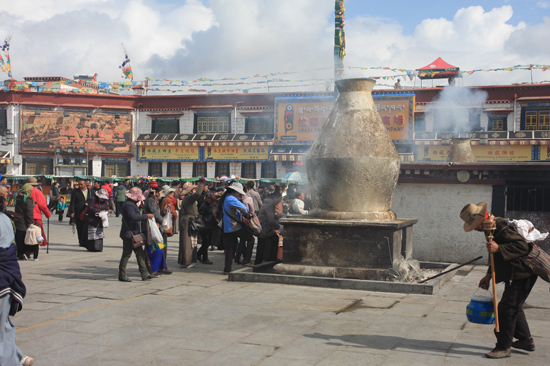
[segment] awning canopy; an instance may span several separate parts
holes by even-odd
[[[272,146],[270,153],[270,160],[275,161],[305,161],[306,154],[310,147],[311,146],[290,146],[286,145],[282,146],[278,145],[276,146]]]
[[[11,151],[0,151],[0,164],[10,164],[11,162]]]
[[[416,70],[420,79],[442,79],[454,77],[461,77],[459,68],[455,66],[449,64],[440,57],[430,63],[430,64]]]

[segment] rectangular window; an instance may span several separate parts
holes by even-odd
[[[181,177],[181,163],[177,162],[175,163],[168,163],[168,170],[167,175],[170,177]]]
[[[29,161],[25,162],[25,170],[24,174],[27,175],[49,175],[53,174],[52,171],[52,160],[47,160],[43,161]]]
[[[241,177],[246,178],[252,179],[256,179],[256,163],[254,162],[248,162],[246,163],[242,163],[241,170]]]
[[[550,130],[550,110],[546,110],[544,111],[539,111],[538,120],[538,129],[541,130]]]
[[[480,130],[481,118],[481,110],[479,109],[472,109],[468,111],[468,125],[467,130],[472,131],[478,131]]]
[[[508,186],[506,189],[506,207],[507,211],[519,211],[542,212],[550,212],[550,188],[546,187],[540,187],[534,186],[530,187]]]
[[[229,176],[230,176],[229,162],[217,162],[216,165],[216,177]]]
[[[506,131],[507,129],[507,115],[489,115],[488,118],[488,131]]]
[[[202,177],[200,176],[206,177],[207,175],[207,163],[193,163],[193,177]]]
[[[503,131],[503,120],[501,119],[492,119],[491,122],[490,131]]]
[[[148,172],[149,176],[156,177],[162,177],[162,162],[149,162],[149,167]]]
[[[126,177],[130,175],[129,167],[129,163],[104,163],[103,165],[103,169],[104,171],[102,175],[106,177],[114,177],[112,176],[121,177]]]
[[[230,132],[230,114],[204,114],[195,114],[195,133],[200,134],[207,134],[226,133]]]
[[[178,134],[180,133],[179,118],[175,117],[158,117],[152,119],[152,133],[169,133]]]
[[[0,108],[0,131],[5,131],[7,128],[7,110],[4,108]]]
[[[525,114],[525,130],[536,130],[537,128],[537,115],[538,115],[537,111],[526,111]]]
[[[266,134],[274,134],[274,118],[271,114],[270,116],[263,115],[259,116],[250,116],[246,117],[245,122],[245,133]]]
[[[263,162],[262,165],[261,177],[264,178],[276,178],[276,162]]]
[[[425,115],[423,114],[418,114],[414,116],[414,131],[417,132],[425,132],[426,130],[425,119]]]

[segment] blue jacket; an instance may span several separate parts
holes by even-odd
[[[223,225],[224,233],[236,232],[242,228],[240,224],[229,216],[230,215],[241,220],[241,213],[247,214],[248,213],[245,205],[234,196],[229,194],[225,199],[223,207]]]
[[[129,199],[123,203],[122,210],[122,221],[121,225],[120,238],[124,239],[128,239],[142,232],[141,227],[141,221],[149,220],[147,214],[140,214],[140,210],[137,206],[135,201]]]

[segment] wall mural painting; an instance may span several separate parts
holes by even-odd
[[[57,146],[66,152],[68,147],[77,148],[82,148],[91,153],[130,153],[132,129],[132,115],[127,112],[105,112],[93,113],[89,111],[62,111],[31,109],[22,109],[21,114],[21,151],[54,151]]]

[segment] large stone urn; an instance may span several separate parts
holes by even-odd
[[[400,159],[378,112],[371,93],[376,81],[372,79],[346,79],[335,82],[340,94],[330,115],[309,151],[306,162],[313,207],[310,216],[325,219],[355,219],[392,220],[396,218],[391,208],[400,168]]]
[[[446,162],[457,162],[466,163],[477,162],[477,161],[471,147],[471,140],[468,138],[452,138],[452,146],[450,150]]]

